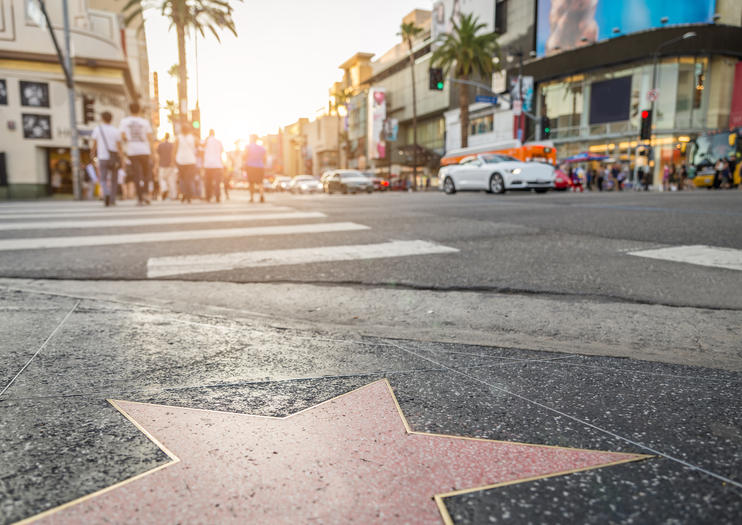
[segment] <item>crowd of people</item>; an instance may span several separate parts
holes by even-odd
[[[623,191],[628,185],[636,190],[649,191],[653,183],[653,173],[649,168],[638,166],[632,174],[627,164],[614,164],[595,168],[586,168],[582,166],[572,167],[562,167],[576,192],[586,189],[596,191]],[[696,189],[693,179],[695,175],[694,168],[685,163],[678,165],[667,163],[663,168],[661,187],[663,191],[679,191]],[[714,166],[714,176],[712,188],[719,189],[734,187],[733,172],[734,168],[728,160],[720,158]]]
[[[117,128],[113,125],[111,112],[102,112],[101,117],[102,123],[93,130],[91,137],[91,163],[85,167],[84,187],[88,198],[94,198],[94,188],[99,185],[104,206],[113,206],[118,199],[136,199],[139,206],[147,205],[156,200],[179,200],[184,203],[192,203],[194,199],[219,202],[224,198],[228,200],[233,168],[224,166],[224,147],[212,128],[203,142],[190,123],[182,123],[174,141],[170,141],[170,136],[167,132],[162,140],[156,142],[150,123],[140,115],[141,108],[136,102],[129,106],[130,114],[122,119]],[[251,135],[249,144],[241,155],[242,165],[237,167],[237,173],[246,172],[250,186],[251,203],[258,192],[260,201],[264,203],[263,184],[266,150],[258,143],[257,136]]]

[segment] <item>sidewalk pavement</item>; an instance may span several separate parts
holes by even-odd
[[[717,353],[684,347],[675,356],[665,347],[647,348],[654,362],[639,359],[638,347],[628,350],[632,357],[590,355],[625,346],[626,332],[606,326],[604,343],[554,330],[556,338],[534,324],[526,326],[523,345],[516,345],[515,327],[497,323],[486,342],[487,324],[475,314],[469,326],[479,345],[437,340],[446,328],[446,309],[429,329],[396,323],[397,331],[374,334],[370,322],[354,327],[346,299],[370,300],[347,290],[333,290],[347,314],[331,309],[320,324],[310,316],[294,320],[286,318],[279,302],[294,300],[295,311],[313,302],[305,297],[299,304],[297,289],[199,283],[81,283],[3,279],[0,286],[0,338],[4,343],[0,358],[0,511],[3,524],[39,516],[53,522],[133,521],[147,517],[161,521],[244,521],[247,511],[265,521],[382,522],[502,523],[553,522],[733,523],[742,512],[742,419],[739,403],[742,379],[731,342]],[[498,298],[455,298],[459,301],[497,304]],[[423,298],[410,294],[406,308],[421,308]],[[715,369],[667,361],[704,361]],[[549,305],[529,302],[536,317]],[[468,327],[459,323],[454,334],[464,334]],[[557,351],[546,351],[551,336]],[[569,351],[569,338],[579,342]]]

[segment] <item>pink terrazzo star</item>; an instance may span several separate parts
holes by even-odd
[[[422,523],[451,522],[441,497],[458,493],[636,460],[647,456],[532,445],[411,432],[387,381],[379,381],[286,418],[275,418],[129,402],[113,403],[170,455],[174,462],[36,517],[54,523],[291,523]]]

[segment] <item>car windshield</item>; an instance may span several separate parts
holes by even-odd
[[[295,181],[300,182],[305,182],[309,180],[313,180],[313,177],[311,176],[298,176],[294,178]]]
[[[507,155],[497,154],[489,154],[485,155],[481,155],[481,157],[486,163],[490,163],[507,162],[518,161],[515,158]]]
[[[363,175],[359,172],[341,172],[340,171],[339,176],[344,179],[352,178],[356,178]]]

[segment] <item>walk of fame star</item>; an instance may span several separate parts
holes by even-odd
[[[204,523],[363,523],[453,523],[442,501],[446,496],[644,459],[645,455],[576,449],[413,432],[405,419],[387,380],[381,380],[287,417],[278,418],[120,401],[110,402],[172,458],[170,463],[98,492],[31,518],[54,523]]]

